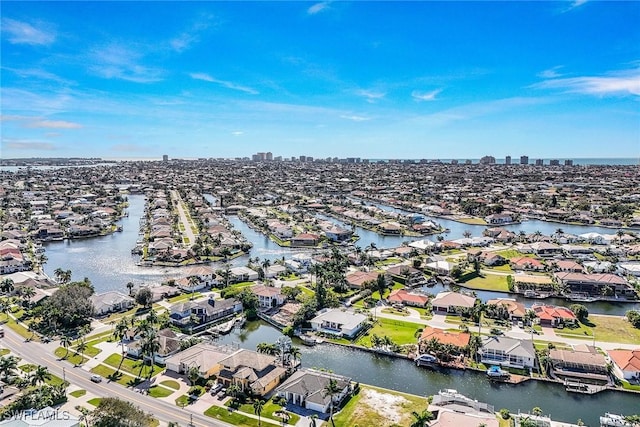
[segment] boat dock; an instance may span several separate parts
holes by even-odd
[[[514,374],[510,374],[509,377],[499,377],[491,378],[489,379],[493,382],[497,382],[511,384],[519,384],[524,382],[530,379],[530,377],[521,375]]]

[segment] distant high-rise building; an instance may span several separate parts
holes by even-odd
[[[506,156],[505,159],[505,165],[511,165],[511,156]]]
[[[543,166],[544,164],[544,160],[542,159],[536,159],[535,164],[535,166]]]
[[[266,155],[265,160],[269,161],[273,161],[273,156],[272,152],[267,152]]]
[[[164,162],[168,162],[168,155],[166,154],[165,153],[162,157],[162,161]]]
[[[523,165],[528,165],[529,161],[529,157],[525,155],[524,155],[520,157],[520,164]]]
[[[472,164],[472,160],[468,159],[466,161],[465,159],[465,164],[468,165]]]
[[[314,158],[310,156],[307,156],[306,158],[306,162],[313,162],[314,160]]]
[[[255,154],[253,154],[252,157],[252,161],[257,162],[258,162],[262,159],[261,158],[259,153]]]
[[[451,164],[454,165],[458,165],[458,163],[459,163],[457,159],[453,159],[452,161],[451,159]]]
[[[573,160],[569,159],[567,159],[564,161],[564,165],[567,166],[573,166]]]
[[[556,159],[552,159],[554,160],[550,160],[549,164],[552,166],[558,166],[560,163],[560,161]]]
[[[299,156],[299,161],[302,162],[306,162],[306,156],[302,155]]]
[[[483,156],[480,160],[480,164],[495,164],[496,162],[496,161],[495,157],[491,156]]]
[[[273,161],[280,162],[283,160],[282,156],[277,156],[273,159],[275,160]]]

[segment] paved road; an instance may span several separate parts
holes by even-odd
[[[107,380],[97,384],[90,381],[90,373],[81,367],[75,367],[66,361],[58,360],[53,354],[51,349],[57,347],[57,343],[51,343],[47,345],[35,342],[25,342],[23,338],[9,328],[5,328],[5,337],[0,339],[2,346],[10,349],[12,353],[19,356],[26,362],[47,367],[51,373],[62,378],[92,394],[102,397],[116,397],[131,402],[146,412],[151,414],[165,424],[172,421],[177,422],[181,425],[189,425],[192,416],[193,426],[200,427],[214,426],[219,427],[226,427],[230,425],[191,411],[188,407],[181,409],[173,404],[143,395],[116,383],[112,383]]]
[[[193,231],[189,222],[182,203],[183,203],[182,199],[179,193],[175,190],[171,190],[171,198],[175,201],[180,219],[180,221],[183,225],[185,230],[183,232],[189,240],[189,244],[186,246],[190,247],[194,245],[196,241],[196,236]]]

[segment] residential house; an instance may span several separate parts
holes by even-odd
[[[154,356],[154,362],[158,364],[165,365],[168,358],[177,353],[180,349],[180,344],[181,340],[175,332],[169,328],[166,328],[158,331],[157,335],[159,347]],[[142,357],[141,347],[142,343],[140,339],[136,339],[130,342],[125,345],[125,350],[128,355],[137,358]]]
[[[192,315],[196,317],[198,325],[202,325],[242,312],[242,303],[235,299],[231,299],[215,300],[211,298],[194,301],[181,302],[170,307],[170,319],[173,324],[180,327],[184,327],[192,323]]]
[[[621,297],[635,298],[636,294],[635,290],[631,284],[623,277],[611,273],[594,274],[559,272],[554,275],[558,283],[564,286],[568,286],[572,293],[585,293],[594,296],[601,296],[603,295]]]
[[[493,214],[485,217],[484,220],[489,224],[493,225],[497,225],[506,224],[514,222],[514,218],[509,214]]]
[[[524,292],[527,290],[531,290],[548,292],[552,292],[554,289],[554,283],[552,278],[548,276],[543,275],[517,274],[512,276],[516,290],[520,292]]]
[[[580,345],[571,350],[557,349],[551,349],[549,352],[549,361],[551,368],[551,373],[555,378],[577,381],[594,384],[606,384],[610,382],[605,357],[597,351],[596,347],[585,345]]]
[[[429,301],[429,297],[425,294],[408,292],[406,289],[397,289],[393,290],[387,298],[387,301],[392,304],[398,304],[417,307],[425,307]]]
[[[286,267],[280,264],[274,264],[269,266],[268,266],[264,272],[265,278],[273,278],[286,273],[287,269]]]
[[[608,350],[608,357],[613,366],[613,374],[618,378],[622,380],[640,382],[640,347],[639,349],[629,350]]]
[[[441,344],[448,344],[458,348],[458,353],[462,353],[469,344],[471,336],[469,332],[453,332],[447,331],[437,328],[426,326],[420,336],[418,342],[421,343],[427,342],[434,339]]]
[[[400,235],[402,231],[400,224],[393,222],[385,222],[378,225],[378,229],[381,234],[386,235]]]
[[[320,311],[317,316],[310,320],[311,328],[316,331],[345,337],[351,339],[363,328],[367,318],[365,315],[342,309],[329,309],[327,308]]]
[[[447,427],[474,426],[499,427],[499,423],[495,415],[495,411],[492,405],[472,399],[458,393],[454,390],[444,390],[433,396],[432,400],[428,407],[428,409],[436,418],[428,424],[431,427]]]
[[[516,271],[519,270],[540,271],[544,271],[545,265],[539,260],[534,258],[528,257],[519,257],[515,258],[511,258],[509,261],[511,268]]]
[[[496,299],[488,300],[486,305],[491,306],[501,307],[505,311],[508,316],[509,320],[513,322],[523,321],[526,313],[526,309],[524,305],[514,299],[506,298],[498,298]],[[498,310],[488,310],[485,314],[488,318],[494,317]]]
[[[259,308],[268,309],[274,308],[281,305],[285,303],[286,298],[281,292],[280,288],[266,286],[264,285],[255,285],[250,288],[253,293],[258,297]]]
[[[390,267],[386,271],[387,275],[391,275],[394,280],[404,284],[411,287],[418,286],[422,284],[426,284],[425,278],[422,272],[417,269],[407,265],[398,265]]]
[[[231,276],[231,280],[235,282],[242,282],[258,280],[259,276],[258,272],[252,269],[245,266],[241,266],[237,267],[230,268]]]
[[[367,282],[375,282],[379,273],[377,272],[368,272],[356,271],[346,275],[346,279],[349,286],[353,289],[362,289]]]
[[[438,294],[436,296],[432,301],[432,305],[434,313],[439,314],[458,314],[465,309],[469,309],[474,307],[476,299],[475,297],[462,294],[461,293],[445,291]]]
[[[330,241],[339,242],[346,241],[350,239],[353,233],[351,230],[346,229],[333,225],[329,227],[324,229],[323,230],[326,236]]]
[[[89,299],[90,299],[95,309],[95,315],[100,316],[105,315],[109,313],[127,310],[133,307],[135,302],[134,298],[117,291],[110,291],[105,293],[92,295]]]
[[[185,374],[193,367],[197,367],[201,376],[205,378],[219,373],[222,368],[220,362],[229,356],[229,349],[205,343],[199,343],[175,354],[165,359],[166,369],[179,374]]]
[[[481,362],[487,365],[497,365],[516,368],[534,368],[536,357],[535,349],[531,340],[520,340],[503,336],[487,336],[482,338],[482,346],[479,352],[480,356]]]
[[[193,277],[197,277],[202,284],[206,287],[212,287],[219,284],[215,271],[212,267],[203,265],[191,267],[184,272],[187,278]]]
[[[550,265],[554,271],[559,272],[567,272],[582,273],[584,270],[583,266],[575,261],[571,260],[558,260],[550,263]]]
[[[351,378],[331,373],[307,369],[297,371],[293,374],[276,389],[276,394],[284,398],[294,405],[300,406],[310,410],[325,414],[329,413],[331,404],[338,406],[341,401],[350,394],[352,389]],[[334,380],[340,392],[332,397],[325,395],[324,390],[331,380]]]
[[[264,396],[272,391],[286,375],[286,369],[276,364],[276,357],[267,355],[244,349],[240,349],[220,361],[221,369],[218,375],[218,381],[227,386],[235,384],[239,387],[241,391],[247,391],[259,396]]]
[[[295,236],[290,239],[290,246],[295,247],[313,247],[317,245],[320,237],[315,234],[309,233],[302,233]]]
[[[452,263],[445,260],[435,260],[424,265],[425,269],[426,269],[436,274],[443,275],[449,275],[455,265]]]
[[[569,324],[577,322],[577,319],[574,313],[569,308],[560,306],[542,305],[534,304],[531,308],[534,312],[541,326],[554,327],[558,327],[561,325]]]

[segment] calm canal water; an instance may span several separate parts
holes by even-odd
[[[597,424],[598,416],[607,411],[621,413],[631,413],[640,411],[640,396],[623,393],[606,392],[591,396],[569,394],[559,385],[531,381],[517,386],[490,384],[482,374],[461,371],[435,372],[416,367],[409,361],[374,355],[342,347],[325,344],[315,347],[300,346],[303,366],[327,369],[351,377],[360,382],[421,395],[435,394],[439,389],[453,388],[476,399],[493,404],[498,409],[505,407],[513,411],[527,411],[537,405],[558,420],[575,422],[579,418],[593,426]],[[160,282],[166,278],[180,275],[179,269],[141,267],[136,265],[137,257],[131,256],[130,252],[138,238],[139,219],[144,210],[144,195],[130,195],[129,215],[118,223],[123,226],[123,232],[97,238],[62,242],[53,242],[46,244],[46,255],[49,259],[44,269],[51,277],[56,268],[71,269],[74,279],[90,278],[98,293],[110,290],[126,290],[125,283]],[[273,259],[290,256],[299,251],[281,248],[260,233],[253,230],[236,217],[229,217],[230,222],[254,244],[250,256]],[[252,322],[244,329],[223,337],[221,343],[234,343],[244,348],[255,349],[259,342],[273,342],[280,336],[280,332],[268,325],[258,322]],[[402,242],[390,242],[370,231],[358,228],[356,232],[371,240],[358,243],[365,246],[373,241],[378,247],[397,246]],[[504,294],[485,292],[477,292],[483,298],[490,298]],[[233,260],[237,264],[245,264],[247,256]],[[595,312],[595,305],[588,308]],[[431,288],[434,293],[439,288]]]
[[[434,371],[417,367],[411,361],[376,355],[336,345],[324,344],[313,347],[307,347],[294,342],[301,349],[301,362],[304,367],[330,370],[336,373],[352,377],[355,381],[423,396],[433,395],[442,389],[454,389],[477,400],[493,404],[496,410],[507,408],[513,412],[527,412],[537,405],[556,420],[575,423],[580,418],[589,426],[599,426],[599,416],[607,412],[630,414],[640,411],[640,395],[607,391],[591,396],[567,393],[562,385],[536,381],[528,381],[519,385],[491,384],[482,373],[456,370]],[[275,342],[281,335],[279,331],[263,322],[250,322],[245,329],[235,331],[219,340],[220,343],[234,344],[240,347],[255,350],[257,345],[262,342]]]

